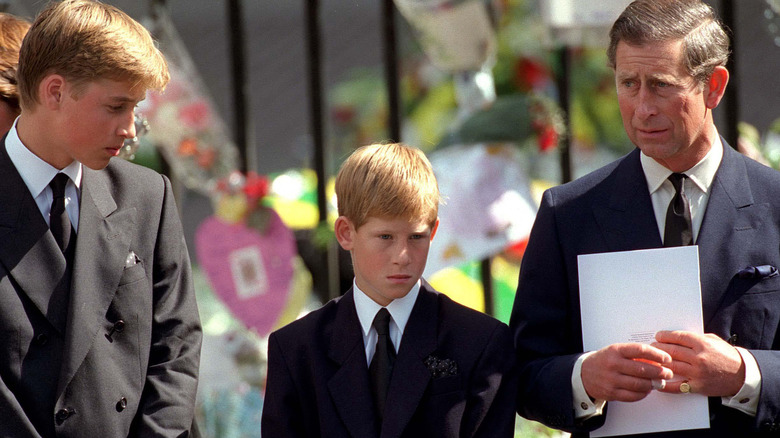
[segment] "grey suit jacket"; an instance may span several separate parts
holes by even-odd
[[[65,271],[65,260],[29,192],[7,154],[4,141],[0,145],[0,345],[0,437],[186,436],[192,423],[202,334],[191,279],[191,268],[169,181],[151,170],[113,158],[105,170],[95,171],[84,167],[79,220],[67,320],[58,322],[49,308],[49,297]],[[131,251],[137,256],[127,263]]]

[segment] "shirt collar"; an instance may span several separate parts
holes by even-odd
[[[710,150],[703,159],[690,169],[684,172],[695,185],[704,193],[708,193],[723,156],[723,145],[719,136],[717,134]],[[642,152],[640,155],[640,160],[647,182],[648,188],[651,194],[657,191],[661,186],[673,172]]]
[[[394,300],[389,305],[385,306],[391,315],[392,319],[398,327],[401,334],[403,332],[410,316],[420,290],[421,284],[420,279],[405,296]],[[375,316],[382,307],[363,292],[356,284],[353,279],[354,300],[358,316],[364,336],[368,336],[370,330]]]
[[[60,171],[40,158],[28,149],[20,140],[16,126],[19,118],[17,118],[8,133],[5,142],[8,155],[33,197],[37,198],[49,184],[56,174],[60,172],[67,174],[76,187],[80,188],[82,176],[82,164],[74,160],[72,163]]]

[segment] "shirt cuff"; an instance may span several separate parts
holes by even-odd
[[[736,347],[745,365],[745,382],[736,395],[732,397],[722,397],[722,405],[738,410],[754,417],[756,416],[761,388],[762,377],[756,361],[753,355],[747,350],[741,347]]]
[[[606,400],[599,400],[593,401],[585,390],[581,375],[581,370],[583,361],[594,352],[589,352],[580,356],[575,363],[572,374],[571,380],[573,391],[573,406],[576,420],[586,420],[595,416],[602,415],[603,409],[606,404]]]

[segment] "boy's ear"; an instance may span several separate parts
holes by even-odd
[[[64,96],[66,86],[66,82],[65,78],[57,74],[50,74],[43,78],[43,79],[39,85],[39,96],[43,105],[50,109],[57,109],[60,105]]]
[[[431,231],[431,233],[430,240],[432,241],[435,235],[439,225],[439,218],[437,218],[435,222]]]
[[[340,216],[335,220],[334,229],[337,241],[344,250],[349,251],[352,249],[354,236],[356,231],[351,221],[344,216]]]

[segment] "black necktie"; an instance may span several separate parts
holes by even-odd
[[[686,175],[679,173],[673,173],[668,178],[675,188],[675,194],[670,203],[667,211],[665,228],[664,233],[664,246],[669,247],[693,245],[693,237],[691,221],[690,206],[689,201],[685,193],[683,185]]]
[[[66,264],[62,279],[50,297],[48,310],[46,314],[50,321],[64,334],[67,319],[70,287],[71,276],[73,264],[73,256],[75,252],[75,237],[65,205],[65,187],[69,179],[66,174],[58,173],[52,180],[50,184],[53,195],[53,199],[50,212],[50,229],[59,247],[65,256]]]
[[[53,198],[50,214],[50,229],[58,245],[63,253],[67,255],[72,232],[72,227],[65,205],[65,188],[69,178],[65,173],[58,173],[49,184],[52,190]]]
[[[389,324],[391,316],[385,307],[379,310],[372,323],[378,335],[375,353],[369,367],[369,373],[375,404],[380,422],[381,423],[394,362],[396,355],[395,349],[389,335]]]

